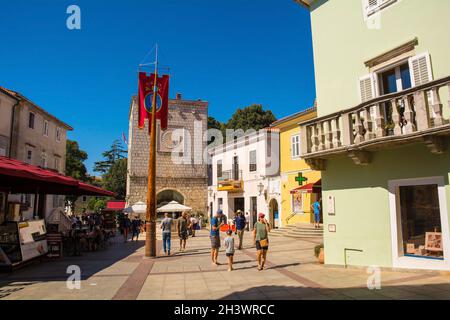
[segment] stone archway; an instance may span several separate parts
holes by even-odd
[[[269,221],[273,229],[274,228],[279,228],[279,208],[278,201],[274,198],[270,200],[269,205],[269,215],[270,221]]]
[[[175,201],[179,203],[184,205],[185,201],[185,199],[184,195],[180,192],[176,190],[170,189],[160,191],[157,195],[157,206],[158,208],[167,204],[173,201]]]

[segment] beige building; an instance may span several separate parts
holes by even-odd
[[[162,206],[174,200],[182,204],[192,207],[194,212],[207,214],[207,166],[204,157],[207,142],[204,136],[207,130],[208,103],[200,100],[195,101],[183,100],[179,93],[176,99],[169,101],[169,128],[163,132],[157,129],[157,172],[156,176],[157,198],[157,207]],[[142,131],[138,127],[138,109],[137,98],[133,97],[131,102],[129,124],[128,163],[127,184],[127,207],[139,202],[146,202],[149,152],[149,146],[148,121]]]
[[[67,131],[73,130],[73,128],[49,113],[19,93],[2,87],[0,87],[0,156],[6,156],[15,159],[37,166],[57,171],[61,173],[65,173]],[[10,195],[8,201],[22,202],[21,219],[32,219],[34,211],[34,204],[40,201],[35,202],[34,195]],[[41,199],[41,206],[44,205],[47,216],[56,208],[64,208],[64,197],[60,196],[49,195],[45,199]]]

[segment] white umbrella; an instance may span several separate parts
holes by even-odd
[[[137,203],[130,207],[124,209],[123,212],[129,214],[131,214],[135,216],[141,216],[146,214],[146,209],[147,207],[145,203],[143,202],[137,202]]]
[[[175,201],[173,201],[168,204],[164,206],[157,209],[157,212],[166,212],[171,213],[176,212],[191,211],[192,209],[192,208],[182,205]]]

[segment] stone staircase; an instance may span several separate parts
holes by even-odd
[[[323,238],[323,226],[321,225],[320,229],[315,229],[313,224],[302,224],[298,224],[285,226],[278,229],[274,229],[270,232],[269,236],[274,236],[295,238],[299,239],[310,238]]]

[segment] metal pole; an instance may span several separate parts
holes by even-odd
[[[151,125],[149,157],[148,180],[147,204],[146,221],[146,240],[145,257],[149,258],[157,256],[156,249],[156,119],[157,97],[158,89],[157,85],[158,75],[158,45],[156,45],[156,51],[155,74],[153,90],[152,113],[151,121],[149,121],[149,125]]]

